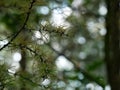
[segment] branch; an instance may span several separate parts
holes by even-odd
[[[43,62],[44,60],[42,56],[43,55],[38,54],[37,52],[26,46],[24,46],[22,47],[28,50],[36,55],[38,55],[39,56],[41,61]]]
[[[22,26],[14,36],[12,37],[10,41],[1,48],[0,47],[0,51],[1,51],[5,48],[10,44],[11,44],[12,41],[15,40],[15,39],[25,27],[25,26],[27,23],[29,19],[31,11],[32,8],[34,3],[35,3],[36,0],[33,0],[31,3],[29,8],[27,14],[26,18]]]
[[[15,76],[18,76],[23,79],[37,86],[41,86],[39,87],[43,86],[39,84],[26,77],[20,74],[16,73]]]
[[[41,62],[44,62],[45,61],[41,54],[40,54],[34,50],[27,46],[19,44],[16,44],[12,43],[13,46],[20,46],[18,47],[23,48],[30,51],[31,52],[40,57]]]
[[[63,53],[61,53],[55,50],[54,48],[47,44],[47,46],[51,48],[57,55],[62,55],[68,60],[72,63],[73,63],[74,66],[76,70],[81,71],[79,72],[83,73],[84,76],[88,79],[95,82],[99,85],[103,87],[104,88],[106,84],[106,83],[98,79],[98,77],[89,73],[80,67],[80,65],[72,60]]]

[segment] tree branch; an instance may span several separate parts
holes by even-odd
[[[1,51],[5,48],[10,44],[11,44],[12,41],[15,40],[15,39],[25,27],[29,19],[31,11],[32,8],[34,3],[35,3],[36,0],[33,0],[31,3],[29,8],[24,22],[22,26],[14,36],[12,37],[10,41],[1,48],[0,47],[0,51]]]
[[[55,50],[54,48],[47,44],[47,46],[53,50],[56,54],[61,55],[62,55],[68,60],[72,63],[73,63],[74,66],[76,70],[81,71],[79,72],[83,73],[84,76],[88,79],[95,82],[96,83],[104,88],[106,84],[105,82],[98,79],[98,77],[89,73],[80,67],[80,65],[72,60],[63,53],[61,53]]]
[[[38,56],[40,57],[41,62],[44,62],[45,61],[41,54],[40,54],[34,50],[27,46],[19,44],[20,45],[12,43],[13,46],[20,46],[18,47],[23,48],[31,52],[32,53],[33,53]]]
[[[43,86],[39,84],[26,77],[20,74],[16,73],[15,76],[18,76],[23,79],[37,86],[41,86],[39,87]]]

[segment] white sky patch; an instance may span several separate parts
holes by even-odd
[[[16,52],[15,54],[14,52],[13,59],[15,62],[19,62],[20,61],[22,57],[20,53],[18,52]]]
[[[60,51],[62,50],[62,48],[59,43],[55,42],[54,43],[53,41],[52,46],[55,50]]]
[[[3,40],[1,41],[0,42],[0,47],[2,47],[9,42],[7,41],[9,40]]]
[[[106,35],[106,29],[102,28],[103,29],[100,29],[99,33],[101,33],[99,34],[103,36]]]
[[[105,6],[101,5],[99,9],[99,13],[102,15],[106,15],[107,14],[107,10]]]
[[[48,43],[50,39],[50,37],[48,33],[44,31],[39,32],[41,31],[36,31],[35,30],[34,35],[32,38],[34,41],[35,39],[37,43],[40,44]]]
[[[59,70],[72,70],[73,68],[73,64],[69,61],[63,56],[59,56],[56,61],[57,62],[55,62],[58,69]]]
[[[96,85],[95,88],[95,90],[102,90],[104,89],[100,86]]]
[[[19,69],[20,65],[19,62],[13,62],[11,66],[11,68],[16,70]]]
[[[15,72],[15,69],[8,69],[8,71],[10,74],[11,75],[15,74],[16,70]]]
[[[8,69],[8,71],[11,75],[16,73],[16,72],[20,67],[20,66],[19,62],[13,62],[10,69]]]
[[[41,38],[41,35],[39,31],[35,31],[34,33],[36,38]]]
[[[41,7],[37,7],[37,12],[40,14],[47,15],[49,12],[49,8],[46,6],[39,6]]]
[[[46,20],[42,20],[41,22],[40,20],[40,24],[44,26],[47,25],[48,22]]]
[[[104,22],[96,22],[91,20],[87,22],[87,28],[90,33],[98,35],[96,34],[99,33],[102,35],[106,34],[106,31],[104,25],[105,27]]]
[[[102,87],[98,85],[94,85],[93,83],[89,83],[86,85],[86,89],[89,90],[103,90],[103,88]],[[105,90],[111,90],[110,86],[108,84],[105,88]]]
[[[105,88],[105,90],[111,90],[110,86],[108,84]]]
[[[94,84],[90,83],[89,82],[86,86],[86,89],[89,90],[96,90],[94,88]]]
[[[64,7],[66,8],[58,9],[53,10],[51,19],[50,20],[52,24],[53,22],[53,25],[57,26],[55,27],[60,26],[65,26],[63,27],[68,28],[70,25],[71,24],[66,21],[65,20],[66,17],[67,19],[68,15],[69,17],[72,12],[72,10],[68,7]]]
[[[46,86],[50,84],[50,80],[49,79],[45,79],[42,83],[42,85]]]
[[[81,38],[80,36],[77,40],[79,44],[85,44],[86,43],[86,39],[85,38],[81,36]]]
[[[78,6],[82,4],[83,0],[74,0],[72,4],[72,6],[77,8]]]
[[[60,14],[55,10],[54,9],[52,16],[52,18],[51,18],[53,22],[57,25],[61,25],[64,21],[63,16]]]
[[[71,8],[67,7],[63,8],[63,14],[65,18],[66,16],[66,18],[71,15],[72,11]]]

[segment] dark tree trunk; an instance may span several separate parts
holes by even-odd
[[[120,18],[118,17],[120,17],[119,13],[120,15],[119,4],[119,0],[106,0],[106,1],[108,12],[106,16],[106,23],[107,33],[105,39],[105,59],[107,67],[108,79],[108,81],[111,87],[111,90],[120,90],[120,37],[119,39],[120,35],[120,29],[119,25],[120,27],[119,22]]]

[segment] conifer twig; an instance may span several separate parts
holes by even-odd
[[[79,71],[88,79],[96,83],[104,88],[106,84],[107,83],[103,81],[102,83],[102,81],[98,79],[98,77],[88,72],[80,67],[80,65],[72,60],[67,56],[63,53],[56,51],[54,48],[47,44],[47,46],[53,50],[57,55],[62,55],[68,60],[72,63],[73,63],[74,67],[77,71]]]
[[[35,3],[36,0],[32,0],[31,4],[30,2],[30,7],[29,8],[24,22],[22,26],[18,31],[15,35],[14,33],[14,35],[8,43],[6,44],[1,48],[0,47],[0,51],[1,51],[5,48],[10,44],[11,44],[12,41],[15,40],[15,39],[25,27],[29,19],[31,11],[32,8],[34,3]]]

